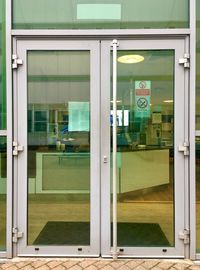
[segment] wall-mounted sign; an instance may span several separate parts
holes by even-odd
[[[151,93],[151,81],[135,81],[135,117],[143,118],[144,117],[150,117],[150,111]]]

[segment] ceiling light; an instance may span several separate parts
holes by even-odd
[[[115,102],[120,103],[122,102],[122,100],[118,100]],[[113,103],[113,100],[109,101],[112,103]]]
[[[123,63],[130,64],[142,62],[144,59],[144,57],[140,55],[136,55],[132,54],[133,55],[125,55],[118,57],[118,62]]]
[[[165,100],[162,102],[167,103],[173,103],[173,100]]]

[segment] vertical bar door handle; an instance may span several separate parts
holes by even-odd
[[[117,251],[117,50],[118,42],[117,40],[113,40],[111,45],[113,48],[113,130],[112,128],[113,146],[113,174],[113,202],[113,248],[112,253],[113,259],[117,259],[118,252]]]

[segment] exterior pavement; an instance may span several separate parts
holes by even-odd
[[[179,260],[161,259],[163,260],[155,259],[120,259],[116,260],[108,259],[58,259],[43,258],[41,259],[25,258],[15,258],[10,260],[0,260],[0,269],[13,270],[18,270],[16,269],[25,270],[35,270],[33,269],[42,270],[48,270],[52,269],[57,270],[63,270],[67,269],[72,270],[100,270],[129,270],[133,269],[138,270],[149,270],[147,269],[156,270],[186,270],[184,269],[193,270],[200,270],[200,262],[195,262],[188,260]]]

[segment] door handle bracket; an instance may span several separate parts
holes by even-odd
[[[108,163],[108,159],[107,156],[103,156],[103,163]]]
[[[114,39],[111,43],[112,44],[110,44],[112,48],[115,44],[118,48],[119,44],[118,40]]]

